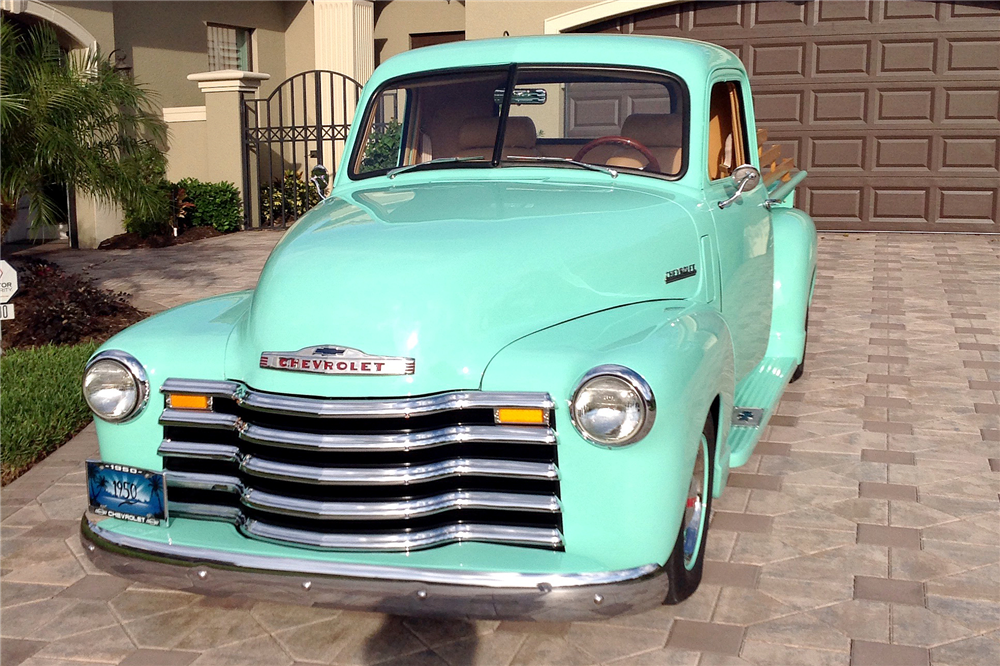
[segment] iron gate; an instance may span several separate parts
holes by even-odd
[[[297,74],[282,82],[267,98],[243,100],[244,228],[285,227],[319,201],[319,195],[309,181],[310,168],[323,163],[333,174],[342,154],[362,86],[351,77],[330,70],[313,70]]]

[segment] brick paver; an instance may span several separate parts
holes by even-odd
[[[1000,445],[993,435],[1000,425],[1000,240],[971,236],[823,234],[819,248],[820,258],[805,377],[789,389],[757,452],[716,502],[703,586],[682,605],[596,623],[544,624],[418,620],[260,602],[227,603],[115,580],[93,568],[82,553],[74,526],[85,506],[82,460],[97,453],[93,426],[0,493],[2,544],[2,656],[3,666],[95,663],[210,666],[214,664],[627,664],[934,664],[958,666],[1000,663]],[[97,279],[103,286],[131,291],[142,302],[169,306],[193,298],[252,286],[277,233],[260,232],[204,241],[195,245],[133,253],[66,253],[48,257]],[[956,265],[967,272],[954,280]]]

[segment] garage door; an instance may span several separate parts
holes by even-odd
[[[1000,232],[1000,3],[885,0],[868,2],[821,0],[814,2],[678,3],[589,26],[580,31],[682,36],[717,43],[738,54],[752,78],[758,125],[811,175],[798,191],[798,205],[809,211],[821,229]]]

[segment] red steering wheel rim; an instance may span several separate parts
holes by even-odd
[[[637,141],[628,137],[617,135],[609,135],[592,140],[581,148],[574,157],[574,161],[582,161],[582,158],[593,149],[601,145],[609,144],[623,145],[639,152],[647,159],[647,165],[643,168],[658,172],[662,172],[658,161],[648,147]]]

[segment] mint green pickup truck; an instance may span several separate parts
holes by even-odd
[[[696,591],[701,578],[713,498],[722,492],[731,468],[746,464],[787,383],[801,374],[816,261],[816,232],[810,217],[791,206],[792,190],[805,174],[762,177],[750,85],[740,61],[724,48],[676,38],[581,35],[475,41],[414,50],[381,64],[365,87],[330,194],[287,232],[266,263],[256,289],[189,303],[153,317],[113,337],[89,360],[83,391],[96,416],[101,459],[88,462],[89,509],[82,522],[83,544],[96,565],[117,575],[190,591],[415,615],[556,620],[605,617],[681,601]],[[326,193],[325,174],[318,170],[313,181]]]

